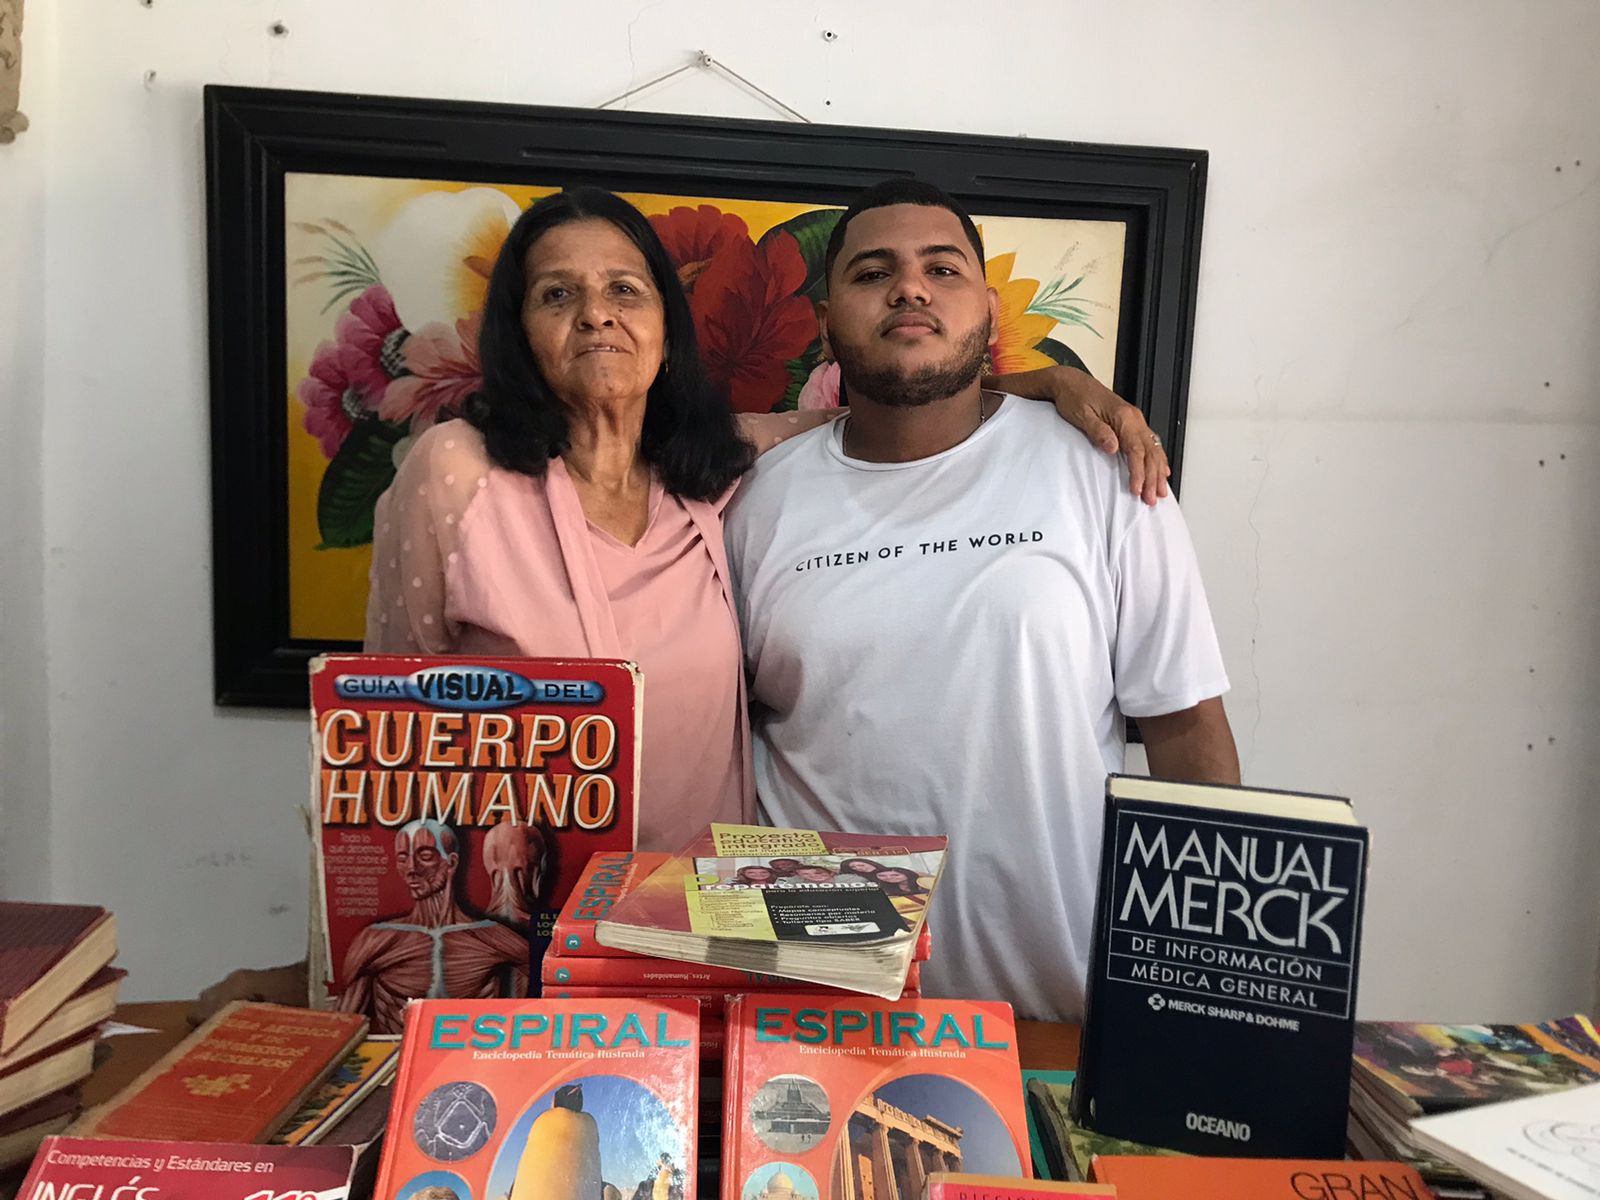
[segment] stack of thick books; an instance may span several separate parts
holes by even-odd
[[[93,1070],[99,1027],[115,1010],[119,985],[126,972],[108,966],[116,954],[116,920],[105,908],[6,901],[0,904],[0,1168],[28,1161],[46,1136],[62,1132],[80,1113],[79,1084]]]
[[[1416,1166],[1440,1200],[1487,1195],[1484,1189],[1464,1171],[1431,1153],[1417,1138],[1409,1123],[1416,1118],[1465,1110],[1497,1102],[1549,1094],[1600,1081],[1600,1039],[1590,1018],[1579,1015],[1531,1025],[1458,1025],[1387,1022],[1357,1022],[1350,1104],[1349,1139],[1355,1156],[1370,1159],[1397,1159]]]

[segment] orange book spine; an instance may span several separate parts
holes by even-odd
[[[723,1103],[721,1144],[723,1148],[720,1175],[720,1200],[741,1200],[741,1183],[737,1176],[736,1160],[731,1151],[737,1145],[739,1116],[743,1109],[740,1087],[743,1043],[739,1031],[741,1023],[739,1017],[744,1004],[744,997],[734,996],[727,1002],[727,1026],[723,1051]]]

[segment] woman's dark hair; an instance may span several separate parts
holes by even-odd
[[[537,369],[521,320],[526,290],[525,262],[529,248],[550,229],[575,221],[597,219],[611,223],[639,248],[664,307],[666,359],[649,392],[639,451],[669,492],[684,499],[711,500],[721,495],[754,462],[754,448],[740,436],[727,398],[717,394],[702,373],[693,320],[684,291],[669,256],[649,221],[627,201],[602,189],[581,186],[544,197],[522,213],[508,235],[490,276],[480,338],[483,387],[464,404],[463,416],[482,433],[489,456],[502,468],[538,476],[569,444],[567,412]]]
[[[840,869],[842,873],[848,873],[868,877],[875,875],[877,871],[885,869],[882,864],[870,859],[859,857],[852,857],[842,861]],[[865,871],[856,870],[851,864],[862,863],[867,865],[869,869]]]
[[[916,872],[898,867],[884,867],[872,877],[885,891],[904,896],[910,896],[926,894],[926,890],[917,881]],[[902,880],[894,881],[884,880],[882,877],[887,871],[904,876]]]

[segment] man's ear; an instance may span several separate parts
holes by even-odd
[[[819,301],[815,307],[818,322],[822,356],[824,361],[833,361],[834,357],[831,348],[826,318],[828,309],[828,301]]]
[[[990,327],[991,331],[990,340],[992,341],[999,328],[1001,308],[998,292],[995,288],[991,287],[986,290],[990,317]]]

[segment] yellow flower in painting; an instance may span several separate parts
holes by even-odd
[[[457,244],[461,252],[459,262],[452,267],[450,283],[457,313],[470,314],[482,311],[486,301],[489,278],[501,248],[510,232],[510,222],[502,210],[489,208],[479,214]]]
[[[1038,342],[1053,332],[1058,322],[1051,317],[1027,311],[1041,285],[1038,280],[1023,278],[1011,279],[1015,261],[1015,253],[1006,253],[989,259],[986,263],[986,281],[999,295],[999,315],[989,349],[994,374],[1008,374],[1053,365],[1055,360],[1035,348]]]

